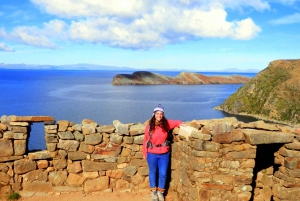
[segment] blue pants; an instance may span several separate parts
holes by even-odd
[[[158,187],[159,188],[164,189],[167,177],[167,172],[169,164],[170,156],[170,152],[162,154],[158,154],[148,153],[147,155],[147,159],[149,170],[149,176],[150,188]],[[157,181],[157,172],[158,174],[158,184]]]

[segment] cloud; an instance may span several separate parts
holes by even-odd
[[[25,27],[27,26],[21,26],[13,29],[12,32],[8,33],[2,28],[2,32],[0,32],[0,38],[1,36],[7,40],[16,42],[32,46],[54,49],[58,47],[49,39],[44,35],[46,31],[33,26]]]
[[[39,28],[34,26],[20,26],[15,28],[9,33],[3,28],[4,27],[0,28],[0,38],[3,38],[7,40],[24,44],[37,47],[53,49],[59,48],[52,40],[60,39],[64,40],[68,38],[68,34],[66,33],[68,25],[64,22],[59,20],[53,20],[51,21],[43,24],[44,26],[43,28]]]
[[[6,46],[5,44],[1,43],[0,44],[0,51],[14,52],[15,51],[11,48]]]
[[[124,18],[135,18],[144,13],[149,11],[149,8],[151,8],[151,1],[147,0],[110,0],[108,4],[106,1],[83,0],[75,2],[72,0],[50,0],[52,1],[44,0],[32,0],[30,1],[39,6],[40,8],[48,13],[62,17],[68,18],[87,17],[95,17],[112,16],[112,17],[116,16]]]
[[[163,1],[159,0],[112,0],[108,3],[103,1],[82,0],[75,3],[71,0],[30,0],[42,10],[63,20],[55,19],[43,24],[43,27],[16,27],[12,32],[7,34],[11,40],[30,45],[47,48],[57,48],[55,41],[59,40],[92,43],[124,48],[139,49],[160,48],[169,43],[177,43],[186,40],[193,40],[203,38],[229,38],[237,40],[248,40],[256,36],[262,30],[250,18],[228,21],[227,16],[226,8],[236,9],[240,9],[244,7],[249,7],[259,10],[269,9],[269,5],[265,1],[257,0],[250,1],[248,0],[214,0],[210,1],[204,0],[179,0],[171,1],[167,0]]]
[[[300,13],[294,13],[296,14],[289,15],[282,18],[277,19],[270,21],[271,24],[276,25],[287,24],[291,24],[300,23]]]
[[[264,0],[213,0],[209,2],[213,2],[217,3],[222,4],[225,8],[238,9],[248,8],[249,7],[254,9],[258,11],[270,10],[270,6],[268,2]]]

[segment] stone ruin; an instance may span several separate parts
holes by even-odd
[[[0,193],[14,192],[44,192],[48,193],[81,192],[88,194],[99,191],[112,191],[134,193],[149,191],[148,169],[147,164],[142,155],[142,143],[144,135],[145,124],[139,123],[124,124],[116,120],[110,125],[101,125],[89,119],[85,119],[79,124],[65,120],[55,121],[53,117],[47,116],[1,116],[0,131]],[[186,127],[174,128],[173,133],[172,154],[167,189],[167,193],[171,195],[174,201],[226,201],[246,201],[250,200],[259,201],[294,201],[300,197],[300,130],[289,126],[267,123],[260,121],[245,123],[232,118],[204,120],[194,120],[186,123]],[[28,152],[28,139],[32,124],[37,122],[44,122],[46,150]]]

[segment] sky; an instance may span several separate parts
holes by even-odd
[[[197,71],[237,68],[242,70],[255,69],[259,71],[267,67],[271,61],[281,59],[300,59],[300,0],[108,0],[0,0],[0,63],[11,64],[61,65],[78,64],[91,64],[145,69],[149,68],[182,70],[189,69]]]

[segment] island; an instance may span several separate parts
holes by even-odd
[[[171,84],[175,85],[176,84],[189,85],[212,84],[245,84],[252,79],[249,77],[237,75],[225,76],[206,76],[202,74],[190,72],[182,72],[178,75],[174,77],[163,75],[156,73],[145,71],[137,71],[131,74],[118,74],[113,77],[112,85],[164,85]]]

